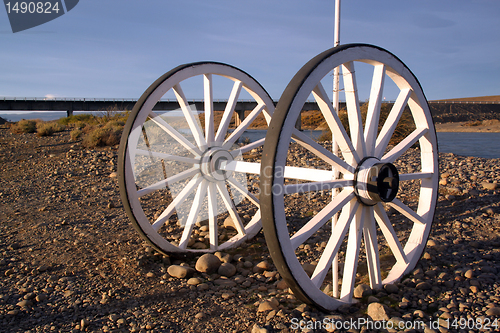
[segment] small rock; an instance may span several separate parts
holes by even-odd
[[[235,275],[237,270],[235,266],[231,264],[226,262],[221,264],[218,269],[218,274],[222,276],[229,277],[233,277],[231,276]]]
[[[471,269],[470,269],[466,271],[464,275],[466,278],[470,279],[474,277],[474,271]]]
[[[364,284],[359,284],[354,290],[354,297],[357,298],[361,298],[372,295],[372,291],[370,287],[368,285]]]
[[[36,299],[37,302],[42,302],[44,301],[48,298],[47,294],[43,293],[39,294],[38,294],[35,299]]]
[[[368,316],[369,316],[374,320],[376,321],[381,320],[389,320],[389,309],[385,306],[383,304],[377,303],[371,303],[368,305],[367,312]]]
[[[228,288],[236,287],[237,285],[238,284],[234,281],[229,279],[217,279],[213,281],[214,284]]]
[[[226,293],[222,293],[221,297],[224,299],[228,299],[232,298],[235,294],[232,292],[224,292]]]
[[[82,319],[80,322],[80,328],[81,330],[85,330],[90,324],[90,321],[87,319]]]
[[[496,183],[485,182],[487,181],[481,183],[482,187],[487,190],[495,190],[498,186],[498,184]]]
[[[257,273],[262,274],[264,271],[272,269],[271,268],[270,263],[264,260],[264,261],[259,262],[258,264],[254,266],[253,271],[255,273]]]
[[[251,333],[268,333],[268,330],[267,329],[262,327],[257,324],[255,324],[252,328]]]
[[[169,266],[167,270],[168,274],[172,276],[173,277],[182,279],[185,278],[190,278],[194,275],[195,271],[195,270],[190,267],[186,266],[173,265]]]
[[[397,294],[399,291],[399,289],[397,285],[393,284],[386,284],[384,287],[385,291],[390,294]]]
[[[206,283],[201,283],[196,286],[199,291],[204,291],[209,289],[211,287]]]
[[[70,297],[73,296],[75,292],[71,290],[67,290],[64,292],[64,296],[66,297]]]
[[[224,225],[223,223],[224,228],[227,228],[236,229],[234,225],[234,223],[231,217],[229,215],[224,221]]]
[[[202,282],[199,278],[193,277],[194,278],[190,278],[187,282],[188,285],[192,285],[196,286],[202,283]]]
[[[417,290],[428,290],[432,289],[432,285],[431,287],[430,283],[426,282],[421,282],[417,284],[416,287]]]
[[[219,258],[212,254],[208,253],[203,255],[197,260],[195,267],[197,271],[204,273],[211,274],[217,272],[218,268],[221,266],[221,262]]]
[[[486,315],[491,316],[500,316],[500,307],[493,307],[491,308],[486,311]]]
[[[29,300],[23,300],[19,302],[16,305],[22,308],[27,307],[28,307],[32,306],[32,302]]]
[[[284,290],[288,288],[289,288],[289,287],[285,280],[281,280],[276,284],[276,288],[280,290]]]
[[[260,302],[257,313],[258,312],[263,312],[275,310],[276,311],[278,310],[278,306],[274,304],[270,301],[265,301],[261,303]]]
[[[308,276],[311,277],[315,270],[316,266],[309,263],[304,263],[302,266],[302,267]]]
[[[232,260],[232,258],[230,254],[226,254],[219,252],[217,252],[213,254],[216,256],[217,256],[222,263],[230,263]]]

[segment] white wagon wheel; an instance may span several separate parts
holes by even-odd
[[[122,201],[131,221],[142,236],[157,249],[164,252],[211,252],[234,247],[255,235],[261,228],[259,201],[255,194],[260,166],[260,158],[255,149],[263,145],[265,138],[252,142],[240,143],[246,139],[244,132],[258,121],[266,130],[275,106],[270,97],[257,81],[241,70],[225,64],[210,62],[201,62],[182,65],[165,74],[150,86],[136,104],[129,117],[122,136],[119,155],[119,181]],[[248,107],[253,108],[234,130],[231,123],[235,116],[238,99],[245,96]],[[222,112],[216,112],[213,91],[218,88],[227,90],[227,101]],[[160,114],[155,107],[160,100],[171,96],[177,104],[178,109]],[[204,96],[201,106],[205,112],[194,111],[182,88],[198,96]],[[232,219],[232,227],[221,228],[227,216]]]
[[[438,171],[437,144],[434,126],[426,99],[416,78],[400,60],[384,49],[364,44],[352,44],[333,48],[320,54],[307,63],[295,76],[285,90],[276,108],[266,139],[261,168],[261,204],[265,237],[273,259],[280,273],[296,295],[304,301],[326,310],[332,310],[352,302],[356,284],[369,282],[372,289],[380,289],[383,284],[395,282],[415,267],[423,251],[431,228],[438,191]],[[325,128],[331,132],[341,151],[340,155],[333,153],[330,145],[320,145],[293,127],[308,98],[314,98],[325,122]],[[345,94],[349,131],[342,123],[325,91],[326,83],[332,81],[330,73],[337,66],[341,67]],[[372,77],[368,79],[369,99],[365,123],[360,108],[356,79],[361,80],[366,69]],[[413,121],[413,128],[397,142],[390,141],[403,115]],[[398,96],[387,115],[380,112],[388,108],[383,102],[384,88],[398,91]],[[300,145],[306,153],[297,154]]]

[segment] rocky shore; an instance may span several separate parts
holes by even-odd
[[[202,257],[163,256],[145,244],[131,225],[121,205],[116,177],[117,147],[88,150],[70,140],[68,131],[41,138],[33,134],[12,134],[4,123],[0,128],[0,332],[248,332],[333,332],[335,326],[324,324],[369,317],[399,323],[425,322],[427,326],[415,330],[409,327],[406,332],[479,332],[483,328],[500,331],[500,269],[500,179],[499,160],[440,154],[441,187],[435,219],[427,249],[415,270],[398,284],[386,286],[383,290],[371,290],[365,286],[358,287],[355,293],[360,301],[331,313],[324,313],[295,299],[277,272],[268,253],[262,232],[239,249]],[[352,332],[368,332],[367,328],[357,329],[351,328]],[[438,327],[428,325],[437,321]]]

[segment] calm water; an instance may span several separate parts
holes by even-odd
[[[451,153],[464,156],[470,156],[486,158],[500,158],[500,133],[450,133],[442,132],[437,134],[438,140],[438,147],[440,152]],[[34,119],[38,118],[44,120],[52,120],[61,118],[66,116],[64,112],[52,112],[4,112],[0,113],[0,117],[10,121],[18,121],[22,119]],[[242,136],[254,141],[265,137],[265,131],[261,130],[248,130]],[[321,134],[321,131],[304,131],[315,139]],[[74,112],[77,114],[86,112]],[[99,115],[103,112],[97,112]]]
[[[457,155],[487,158],[500,158],[500,133],[455,133],[442,132],[437,133],[438,141],[438,148],[440,152],[453,153]]]

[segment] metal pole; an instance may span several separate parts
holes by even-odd
[[[338,273],[339,269],[338,265],[339,259],[338,254],[336,254],[333,260],[332,267],[332,291],[333,297],[338,298],[339,296],[339,288],[338,281],[339,277]],[[339,113],[339,67],[335,67],[333,75],[333,98],[332,100],[334,109],[337,114]],[[340,0],[335,0],[335,14],[334,37],[334,46],[337,47],[340,43]],[[338,145],[332,133],[332,150],[335,155],[338,155]],[[335,214],[332,220],[332,233],[334,228],[337,223],[338,218],[338,214]],[[333,167],[335,178],[339,178],[339,172]],[[338,190],[336,189],[332,191],[332,199],[338,194]]]

